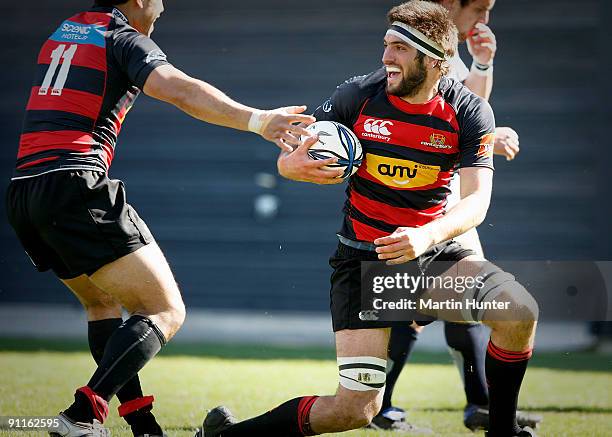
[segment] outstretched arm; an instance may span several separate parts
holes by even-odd
[[[148,95],[159,100],[170,103],[197,119],[214,124],[240,130],[250,130],[260,135],[267,140],[276,143],[281,149],[289,151],[293,149],[289,145],[301,145],[300,136],[311,138],[310,133],[304,128],[293,123],[310,124],[316,120],[313,116],[300,114],[307,108],[303,106],[293,106],[266,111],[260,110],[243,105],[235,101],[213,86],[203,81],[191,77],[169,64],[159,66],[150,73],[144,85],[143,91]]]

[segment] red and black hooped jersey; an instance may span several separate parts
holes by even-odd
[[[386,92],[386,70],[381,69],[366,76],[355,77],[340,85],[330,99],[313,113],[317,120],[335,121],[350,127],[360,140],[365,154],[364,162],[349,182],[344,210],[345,218],[340,235],[354,240],[371,242],[380,237],[388,235],[400,227],[419,227],[443,215],[453,171],[461,167],[485,167],[493,169],[493,150],[495,123],[492,109],[487,102],[471,92],[459,82],[442,77],[437,95],[429,102],[422,104],[411,104]]]
[[[90,10],[73,16],[64,21],[42,46],[38,58],[38,69],[27,106],[13,179],[31,177],[54,171],[77,169],[107,171],[113,159],[116,141],[124,119],[151,72],[160,65],[167,64],[166,56],[153,41],[130,26],[127,18],[116,8],[95,7]]]

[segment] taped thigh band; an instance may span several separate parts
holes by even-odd
[[[481,304],[495,300],[504,290],[518,286],[521,287],[512,274],[505,272],[497,267],[492,265],[485,265],[476,277],[482,278],[481,286],[476,286],[465,292],[463,298],[463,303],[461,313],[463,317],[464,321],[481,321],[488,308],[484,308]],[[470,303],[474,302],[476,305],[467,305],[468,301]]]
[[[367,391],[374,390],[379,391],[384,388],[386,379],[386,369],[387,361],[376,357],[338,357],[337,360],[339,369],[340,385],[350,390],[357,391]]]

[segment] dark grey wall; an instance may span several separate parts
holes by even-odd
[[[163,104],[142,96],[128,117],[118,145],[111,176],[126,181],[129,199],[148,223],[168,257],[189,305],[223,308],[326,310],[328,303],[328,257],[334,246],[334,235],[340,220],[343,187],[320,187],[282,181],[272,190],[254,184],[258,172],[275,173],[276,147],[252,136],[202,124]],[[608,164],[612,158],[605,129],[611,114],[604,101],[607,92],[603,63],[609,51],[609,35],[604,28],[603,1],[498,0],[491,23],[499,42],[493,103],[499,125],[510,125],[520,133],[522,152],[512,164],[497,158],[494,200],[486,221],[480,228],[486,252],[492,259],[611,259],[610,194],[607,185]],[[223,89],[243,103],[264,107],[305,103],[313,110],[346,77],[371,71],[379,65],[386,10],[395,2],[386,1],[347,0],[298,2],[277,0],[220,2],[191,0],[169,0],[154,36],[176,66]],[[4,67],[0,71],[3,97],[0,101],[0,188],[5,189],[13,165],[22,115],[39,45],[61,20],[89,3],[76,1],[44,2],[28,0],[0,4],[6,34],[1,40]],[[0,221],[0,303],[10,301],[75,302],[50,274],[36,274],[4,219]],[[278,195],[282,203],[278,218],[269,222],[256,221],[252,210],[255,196],[266,193]]]

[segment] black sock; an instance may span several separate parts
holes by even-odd
[[[403,325],[394,326],[391,331],[388,349],[388,367],[386,379],[386,383],[381,410],[384,411],[392,406],[391,400],[396,383],[409,356],[418,338],[418,332],[407,324]]]
[[[97,369],[86,387],[94,393],[84,396],[84,391],[78,391],[75,395],[75,401],[65,412],[71,419],[86,422],[92,422],[95,417],[102,422],[106,417],[100,417],[94,410],[92,406],[97,400],[94,395],[107,402],[112,398],[125,383],[137,375],[147,362],[154,357],[165,343],[164,335],[154,323],[145,317],[136,315],[131,317],[115,330],[108,341],[102,358]]]
[[[516,421],[516,412],[520,387],[532,353],[531,349],[521,352],[506,351],[489,342],[487,350],[486,363],[486,375],[489,388],[489,436],[494,437],[510,437],[516,435],[520,430]]]
[[[310,411],[318,396],[310,396],[308,397],[295,398],[284,403],[272,410],[260,416],[250,419],[244,421],[232,426],[227,430],[222,433],[223,437],[250,437],[255,436],[278,437],[299,437],[317,435],[311,430],[309,418]]]
[[[136,375],[122,386],[116,395],[123,407],[123,411],[131,411],[121,415],[125,421],[130,425],[134,435],[162,435],[162,430],[151,411],[152,407],[152,397],[143,398],[143,394],[138,375]],[[91,353],[96,363],[99,364],[103,356],[106,345],[109,339],[114,332],[124,321],[120,318],[112,318],[103,320],[88,322],[88,340]],[[129,408],[131,405],[135,405],[136,402],[143,406],[137,409]],[[150,400],[150,402],[138,402],[142,400]]]
[[[151,411],[153,407],[154,396],[144,396],[122,403],[119,407],[119,413],[130,426],[134,435],[138,436],[143,435],[163,435],[163,431]]]
[[[488,328],[484,325],[479,323],[475,324],[445,322],[445,335],[448,346],[451,348],[451,352],[459,366],[462,374],[467,403],[482,406],[487,406],[489,402],[485,373],[485,359],[489,333]]]

